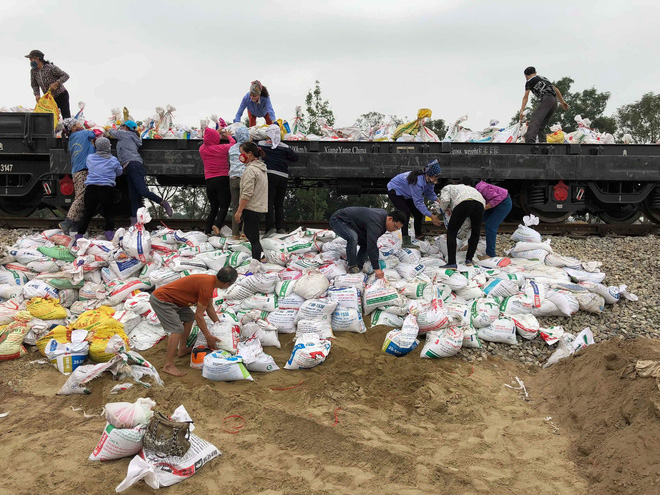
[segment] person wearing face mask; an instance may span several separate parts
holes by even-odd
[[[234,120],[235,123],[240,121],[246,107],[248,111],[249,127],[256,126],[256,117],[263,117],[268,125],[272,124],[277,120],[273,110],[268,90],[257,80],[251,82],[249,92],[243,98],[240,105]]]
[[[402,228],[403,248],[418,248],[411,241],[408,224],[411,213],[414,219],[414,229],[416,238],[420,238],[422,233],[422,223],[425,216],[430,217],[434,225],[438,226],[442,225],[441,219],[430,211],[425,204],[424,200],[439,202],[438,198],[434,191],[434,187],[440,175],[440,168],[438,160],[433,160],[424,168],[416,171],[406,172],[395,176],[387,185],[389,198],[394,208],[403,212],[407,218]]]
[[[31,86],[37,103],[41,97],[40,90],[45,94],[50,90],[53,97],[62,115],[62,118],[71,118],[69,99],[69,94],[63,84],[69,79],[69,75],[51,62],[46,60],[44,53],[39,50],[33,50],[28,54],[24,56],[30,60],[30,76]]]
[[[235,214],[236,222],[243,225],[243,230],[251,245],[253,259],[262,260],[262,249],[259,237],[259,224],[262,217],[268,210],[268,182],[266,165],[261,159],[266,154],[255,143],[247,142],[241,145],[239,160],[247,166],[240,180],[240,196],[238,208]]]

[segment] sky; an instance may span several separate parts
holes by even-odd
[[[523,69],[531,64],[552,81],[570,75],[577,91],[592,87],[612,93],[605,115],[611,115],[619,106],[639,100],[645,92],[660,92],[660,38],[657,25],[660,18],[660,2],[636,0],[567,1],[391,0],[285,0],[236,2],[199,0],[195,2],[115,0],[111,2],[0,0],[0,65],[3,69],[0,107],[35,106],[29,81],[29,61],[23,56],[35,48],[71,76],[67,84],[74,114],[79,101],[84,101],[86,118],[103,125],[115,107],[127,107],[138,121],[155,114],[155,107],[175,106],[174,122],[198,127],[200,119],[216,114],[231,122],[251,80],[258,79],[268,88],[277,118],[292,119],[317,79],[324,99],[329,100],[338,127],[350,126],[360,115],[371,111],[414,118],[419,108],[431,108],[434,117],[450,122],[467,113],[469,128],[482,129],[493,118],[505,123],[519,110],[524,90]]]

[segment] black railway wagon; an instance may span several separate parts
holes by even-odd
[[[439,187],[448,181],[466,176],[495,183],[508,189],[519,212],[534,213],[546,222],[562,222],[573,214],[590,212],[609,223],[633,222],[643,214],[653,222],[660,223],[660,145],[509,144],[499,143],[425,143],[389,142],[298,141],[286,143],[300,154],[300,161],[290,165],[290,187],[333,187],[341,194],[363,194],[386,193],[386,184],[395,174],[421,168],[432,159],[439,159],[442,172]],[[0,213],[10,216],[27,216],[39,208],[65,210],[72,201],[72,193],[62,180],[71,171],[67,140],[53,137],[52,117],[47,114],[17,113],[0,113]],[[159,184],[184,187],[203,185],[203,166],[198,151],[201,140],[144,140],[141,152],[148,175],[155,177]]]

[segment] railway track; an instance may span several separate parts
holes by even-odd
[[[541,224],[533,228],[543,235],[560,235],[572,237],[595,236],[631,236],[660,235],[660,225],[654,224],[594,224],[574,222],[575,223]],[[0,228],[11,229],[26,229],[43,230],[57,228],[60,218],[12,217],[0,217]],[[205,221],[201,219],[188,219],[166,218],[166,219],[153,219],[147,226],[150,231],[165,225],[173,229],[190,230],[203,230]],[[328,221],[302,221],[298,222],[285,222],[288,230],[293,230],[300,226],[312,228],[328,228]],[[499,233],[513,233],[517,227],[518,223],[502,223],[499,229]],[[93,219],[90,226],[92,230],[102,230],[102,219]],[[435,227],[429,224],[426,227],[430,233],[439,234],[446,232],[444,228]],[[128,227],[128,222],[116,221],[117,227]]]

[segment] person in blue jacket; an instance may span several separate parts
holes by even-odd
[[[233,122],[240,122],[243,113],[246,107],[248,111],[249,127],[256,126],[256,117],[263,117],[268,125],[272,124],[277,120],[272,107],[269,93],[266,87],[261,84],[257,79],[251,83],[249,92],[243,98]]]
[[[105,221],[105,236],[108,241],[112,240],[114,236],[114,200],[116,177],[122,175],[123,170],[118,159],[111,154],[111,144],[108,138],[98,137],[95,143],[96,153],[87,155],[87,163],[88,175],[85,182],[84,212],[80,221],[76,241],[85,234],[91,220],[99,208]]]
[[[410,215],[414,217],[414,228],[416,238],[420,238],[422,231],[422,223],[425,216],[430,217],[434,225],[438,226],[442,225],[441,219],[427,208],[424,199],[438,202],[438,198],[434,191],[434,187],[440,175],[440,167],[437,160],[433,160],[423,169],[403,173],[396,176],[387,184],[388,195],[393,207],[407,215],[407,219],[402,228],[403,248],[417,248],[415,244],[411,243],[408,226]]]
[[[63,120],[65,131],[69,134],[68,141],[68,148],[71,159],[72,168],[71,169],[75,195],[64,221],[59,224],[60,227],[65,234],[69,235],[70,232],[77,232],[79,222],[82,218],[84,207],[85,184],[88,174],[87,163],[87,156],[96,152],[93,141],[97,136],[92,130],[85,130],[83,124],[79,121],[73,118]]]

